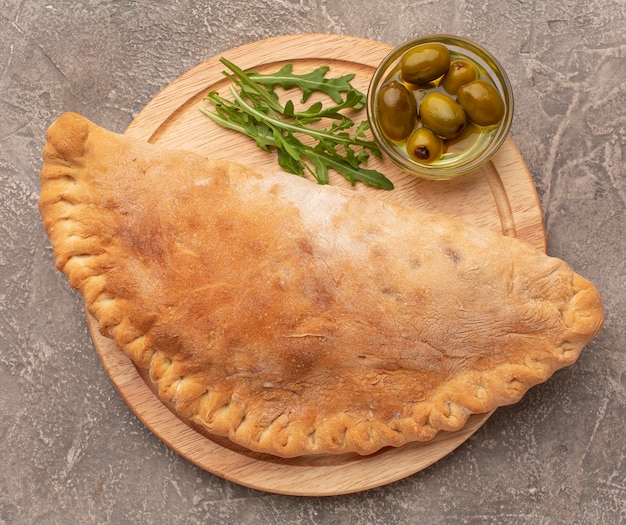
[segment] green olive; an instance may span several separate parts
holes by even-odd
[[[460,87],[457,93],[457,97],[458,103],[462,106],[470,120],[481,126],[488,126],[496,124],[502,120],[505,110],[504,103],[497,89],[491,84],[484,80],[477,80]]]
[[[382,87],[378,95],[377,106],[377,118],[384,133],[388,138],[398,141],[404,140],[413,130],[417,122],[417,104],[411,92],[401,83],[397,81],[392,81]]]
[[[448,71],[441,80],[440,84],[449,94],[456,95],[459,88],[463,85],[473,81],[477,78],[477,73],[476,69],[472,63],[466,60],[453,60]]]
[[[427,83],[440,77],[446,73],[450,65],[449,52],[445,45],[433,43],[435,44],[422,44],[406,52],[401,59],[401,74],[404,81],[414,84],[422,84]]]
[[[423,100],[419,110],[422,124],[443,139],[450,139],[456,137],[463,129],[466,123],[466,115],[461,106],[450,97],[438,92],[431,92],[426,95]]]
[[[443,151],[443,141],[426,127],[419,127],[413,131],[407,142],[407,150],[410,156],[419,163],[429,164],[440,158]]]

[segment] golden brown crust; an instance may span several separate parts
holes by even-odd
[[[460,430],[470,415],[518,401],[530,387],[549,378],[557,369],[575,362],[582,348],[601,328],[603,313],[598,291],[563,262],[540,253],[524,243],[442,217],[428,216],[413,210],[280,174],[260,175],[235,164],[212,161],[187,152],[167,151],[105,130],[75,114],[64,114],[51,126],[43,153],[40,208],[59,268],[84,295],[86,306],[99,322],[100,330],[139,366],[147,368],[161,398],[182,417],[250,449],[286,457],[307,454],[355,452],[368,455],[385,446],[432,438],[439,430]]]

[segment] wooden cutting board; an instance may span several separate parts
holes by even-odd
[[[442,432],[430,442],[385,449],[371,456],[362,457],[355,454],[284,459],[255,454],[227,443],[213,440],[182,422],[160,402],[129,359],[116,348],[113,341],[99,335],[95,319],[87,317],[93,340],[104,367],[123,398],[143,423],[164,442],[194,464],[216,475],[248,487],[280,494],[319,496],[352,493],[387,484],[420,471],[447,455],[471,436],[491,414],[474,415],[463,430],[453,433]],[[287,63],[294,63],[294,72],[306,73],[321,65],[330,65],[329,77],[355,73],[353,85],[365,93],[375,68],[393,48],[384,44],[348,36],[311,34],[283,36],[252,43],[229,50],[200,64],[170,84],[145,107],[127,129],[126,134],[169,148],[184,148],[204,155],[246,164],[258,171],[279,169],[274,155],[258,149],[250,139],[220,127],[199,112],[198,106],[207,105],[203,100],[210,89],[226,96],[229,82],[222,74],[224,67],[218,60],[223,56],[242,68],[265,72],[275,71]],[[450,181],[431,181],[421,180],[402,172],[387,160],[373,159],[368,165],[383,172],[396,184],[393,191],[371,189],[360,184],[352,188],[340,175],[331,174],[331,184],[344,186],[355,192],[366,192],[434,213],[443,213],[477,225],[523,239],[540,250],[546,250],[545,232],[539,201],[529,171],[510,137],[489,165],[461,179]]]

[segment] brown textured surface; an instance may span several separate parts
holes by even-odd
[[[83,294],[89,311],[98,319],[101,333],[111,338],[139,367],[147,368],[161,398],[184,417],[251,450],[288,457],[312,454],[356,452],[369,455],[383,447],[430,440],[439,430],[459,431],[471,415],[516,402],[530,388],[576,360],[583,346],[597,334],[604,320],[600,298],[593,286],[558,259],[548,257],[524,242],[442,216],[433,216],[393,203],[279,173],[260,174],[236,164],[210,160],[193,153],[170,151],[110,132],[73,113],[65,113],[50,127],[43,153],[40,208],[59,268]]]
[[[504,524],[617,523],[624,522],[626,464],[623,408],[626,397],[626,334],[622,328],[626,312],[624,219],[626,182],[623,176],[623,98],[619,82],[626,74],[622,51],[626,28],[622,0],[519,2],[460,2],[453,0],[422,2],[371,0],[363,10],[363,2],[233,0],[160,2],[37,1],[0,3],[0,61],[2,65],[0,136],[0,342],[0,461],[5,466],[0,481],[0,521],[17,525],[37,523],[206,523],[289,524],[360,523],[394,525],[408,523],[500,523]],[[485,45],[504,63],[515,89],[516,105],[512,136],[529,168],[538,191],[546,225],[548,252],[564,259],[599,287],[607,312],[605,327],[576,363],[531,390],[519,404],[500,409],[464,445],[428,469],[383,488],[337,498],[291,498],[247,489],[196,468],[157,439],[131,412],[104,371],[86,327],[82,299],[55,268],[37,208],[44,131],[62,111],[77,110],[110,129],[122,132],[161,89],[203,60],[236,46],[279,34],[321,32],[354,35],[395,45],[413,36],[441,31],[467,36]]]

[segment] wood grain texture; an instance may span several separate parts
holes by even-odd
[[[469,438],[491,414],[474,415],[462,431],[454,433],[442,433],[428,443],[416,443],[395,449],[387,448],[371,456],[349,455],[284,459],[260,455],[209,438],[181,421],[163,405],[149,387],[131,361],[116,348],[113,341],[100,335],[95,320],[88,316],[90,332],[103,365],[121,395],[142,422],[165,443],[193,463],[218,476],[255,489],[282,494],[320,496],[352,493],[387,484],[422,470],[448,454]],[[365,93],[376,65],[393,49],[384,44],[347,36],[314,34],[284,36],[252,43],[227,51],[200,64],[173,82],[154,98],[127,128],[126,134],[169,148],[183,148],[208,156],[242,163],[258,171],[278,169],[274,155],[259,150],[250,139],[219,127],[197,110],[210,89],[225,93],[228,83],[222,74],[224,68],[218,59],[223,56],[243,68],[266,72],[274,71],[287,63],[294,63],[294,72],[306,72],[321,65],[328,65],[332,76],[355,73],[353,84]],[[530,175],[513,141],[509,138],[489,164],[472,174],[453,181],[433,181],[421,180],[403,172],[386,160],[371,159],[370,166],[382,171],[396,184],[393,191],[376,190],[358,184],[352,188],[341,176],[331,173],[331,184],[341,185],[354,192],[372,192],[379,198],[392,200],[433,213],[443,213],[477,225],[523,239],[540,250],[546,250],[545,232],[539,201]]]

